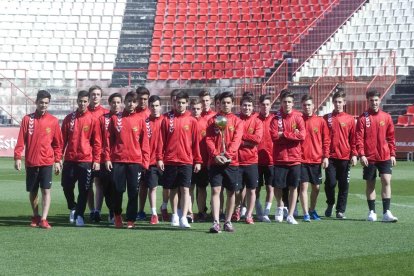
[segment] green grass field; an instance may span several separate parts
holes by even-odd
[[[135,230],[115,229],[106,223],[90,224],[83,228],[77,228],[68,223],[68,213],[59,178],[55,179],[52,189],[52,203],[49,220],[53,228],[49,230],[33,229],[28,226],[31,213],[24,181],[24,172],[14,172],[12,159],[0,158],[0,275],[44,274],[64,275],[118,275],[123,274],[134,275],[218,275],[261,275],[268,274],[290,275],[294,274],[305,275],[412,275],[414,270],[414,163],[399,162],[393,173],[393,186],[392,210],[400,222],[392,224],[366,222],[367,209],[360,167],[353,168],[346,220],[324,219],[320,222],[302,223],[298,225],[256,223],[252,225],[236,223],[236,233],[208,234],[209,223],[195,223],[189,231],[172,228],[167,222],[153,226],[146,222],[139,222]],[[321,192],[317,209],[322,214],[325,208],[325,195]],[[382,207],[381,200],[377,200],[377,212],[381,218]]]

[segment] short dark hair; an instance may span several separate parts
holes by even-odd
[[[291,91],[287,89],[283,89],[280,93],[280,98],[281,100],[288,97],[294,98],[294,95],[292,91],[291,93]]]
[[[111,103],[112,99],[116,97],[119,97],[121,99],[121,103],[123,99],[122,100],[122,96],[121,94],[116,92],[116,93],[111,94],[108,99],[108,103]]]
[[[221,93],[220,92],[220,96],[219,98],[220,102],[225,98],[231,98],[232,102],[234,102],[234,96],[232,92],[226,91]]]
[[[157,95],[153,95],[149,97],[149,102],[148,100],[149,104],[150,104],[156,101],[159,101],[161,105],[161,98]]]
[[[125,96],[125,101],[127,98],[131,98],[133,101],[137,101],[138,99],[138,95],[136,91],[129,91]]]
[[[374,88],[369,89],[366,93],[366,99],[369,99],[371,97],[379,97],[381,96],[380,92],[376,89]]]
[[[85,90],[82,90],[78,92],[77,99],[84,97],[88,97],[89,99],[89,92]]]
[[[181,90],[179,89],[175,89],[171,91],[170,96],[172,98],[176,96],[180,91],[181,93]]]
[[[243,97],[242,98],[240,102],[242,105],[243,103],[244,102],[254,103],[254,100],[252,96],[248,95],[247,95]]]
[[[344,92],[343,88],[336,87],[338,88],[335,89],[335,93],[334,91],[332,98],[334,100],[338,98],[344,98],[346,97],[346,93]]]
[[[145,87],[141,86],[136,89],[136,93],[140,96],[142,95],[146,95],[150,96],[150,91]]]
[[[271,99],[271,95],[267,94],[262,94],[259,98],[259,102],[262,103],[266,100],[267,100],[271,101],[272,97]]]
[[[221,99],[220,98],[221,93],[216,93],[218,94],[215,94],[214,98],[214,102],[216,102]]]
[[[198,98],[192,98],[190,102],[190,106],[191,105],[201,104],[201,100]]]
[[[89,95],[89,97],[91,93],[95,90],[100,90],[101,92],[101,96],[103,93],[103,91],[101,87],[97,85],[94,85],[90,87],[88,91]]]
[[[51,94],[48,91],[44,90],[39,90],[36,97],[36,101],[46,98],[50,99],[49,100],[50,102],[51,98]]]
[[[206,90],[202,90],[198,93],[198,97],[201,97],[199,98],[207,96],[211,96],[210,92]]]
[[[254,97],[254,93],[250,91],[245,91],[244,93],[243,91],[242,98],[243,98],[247,96],[249,96],[253,98]]]
[[[313,101],[313,97],[311,95],[307,94],[306,94],[302,96],[301,101],[302,103],[309,100]]]
[[[182,91],[178,92],[175,96],[176,96],[176,100],[184,99],[188,102],[189,101],[189,97],[188,93],[184,91]]]

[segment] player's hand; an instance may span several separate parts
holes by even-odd
[[[158,160],[157,163],[158,170],[159,169],[162,171],[164,171],[165,167],[163,161],[162,160]]]
[[[225,156],[218,155],[217,156],[216,155],[214,159],[216,163],[216,164],[220,165],[224,165],[225,163],[225,159],[223,157]]]
[[[15,162],[14,166],[16,170],[20,171],[21,169],[21,160],[15,160]]]
[[[54,167],[54,171],[55,175],[59,175],[62,169],[61,163],[59,162],[55,162]]]
[[[107,171],[112,171],[113,166],[111,161],[106,161],[105,163],[105,167]]]
[[[352,156],[351,161],[351,165],[354,166],[357,164],[357,156]]]
[[[325,169],[329,166],[329,159],[327,158],[323,158],[322,163],[322,168]]]
[[[94,162],[92,168],[92,170],[97,171],[101,170],[100,169],[100,163],[96,162]]]
[[[360,158],[360,162],[363,167],[367,167],[368,165],[368,161],[366,157],[367,156],[361,156]]]
[[[391,163],[392,167],[396,166],[397,164],[395,156],[391,156]]]
[[[198,173],[201,169],[201,164],[195,164],[194,169],[194,173]]]

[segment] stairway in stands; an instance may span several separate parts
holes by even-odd
[[[392,116],[394,123],[396,123],[399,115],[402,115],[406,113],[407,107],[414,104],[414,93],[413,95],[414,87],[414,68],[410,68],[409,75],[400,79],[398,83],[395,86],[395,93],[390,96],[383,104],[383,110],[387,112]]]
[[[157,1],[155,0],[129,0],[126,4],[117,56],[113,74],[111,87],[125,87],[129,86],[134,87],[145,84],[147,74],[146,70],[148,66],[148,61],[150,53],[152,37],[153,33],[154,19]],[[129,83],[129,76],[128,72],[120,72],[115,69],[138,69],[143,68],[143,72],[131,72],[131,83]]]

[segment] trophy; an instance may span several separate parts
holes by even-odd
[[[217,116],[215,119],[215,124],[216,126],[219,130],[221,134],[222,142],[222,147],[223,151],[220,155],[224,157],[225,157],[226,160],[225,162],[228,163],[232,162],[230,161],[232,160],[226,157],[225,156],[226,151],[225,138],[225,129],[227,125],[227,118],[223,116]]]

